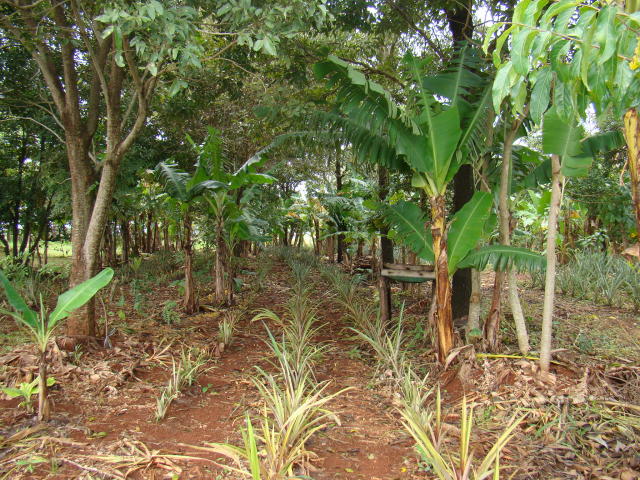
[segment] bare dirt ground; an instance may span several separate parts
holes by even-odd
[[[276,262],[260,292],[252,292],[250,286],[255,260],[245,265],[248,284],[238,298],[243,311],[236,340],[221,355],[213,347],[224,309],[207,309],[174,325],[163,325],[160,313],[164,301],[180,299],[177,288],[169,283],[154,285],[147,296],[145,311],[135,311],[130,293],[123,287],[124,305],[115,307],[115,297],[106,302],[105,312],[122,310],[126,319],[111,316],[117,332],[111,339],[114,347],[88,346],[80,354],[51,347],[51,374],[58,380],[52,391],[52,421],[41,426],[14,400],[0,400],[0,474],[9,479],[44,478],[233,479],[241,476],[223,468],[225,458],[193,448],[211,442],[240,443],[245,413],[259,407],[259,396],[251,379],[256,365],[269,369],[265,330],[260,322],[250,322],[255,309],[265,307],[280,313],[288,296],[290,270]],[[472,439],[479,459],[516,412],[528,414],[502,456],[502,478],[533,479],[640,479],[640,329],[638,317],[630,311],[602,307],[560,296],[556,310],[557,354],[552,384],[538,381],[534,359],[504,357],[517,351],[508,312],[502,326],[504,343],[500,356],[480,357],[474,349],[466,348],[445,372],[436,368],[428,339],[423,341],[426,309],[423,292],[397,291],[396,300],[405,302],[413,362],[443,388],[449,435],[444,447],[453,452],[457,445],[459,403],[463,395],[476,404],[476,423]],[[316,374],[319,381],[329,380],[331,391],[352,388],[328,404],[341,420],[315,435],[308,446],[316,455],[312,479],[398,479],[435,478],[417,458],[412,439],[401,425],[396,395],[380,376],[371,353],[348,331],[343,311],[333,299],[329,287],[315,271],[312,275],[322,323],[326,324],[318,341],[325,341],[331,346]],[[212,355],[197,382],[173,402],[164,421],[154,420],[155,401],[171,373],[172,357],[178,358],[183,345],[209,351]],[[34,351],[28,344],[4,348],[0,357],[0,382],[6,385],[33,378],[36,371]],[[534,349],[537,343],[542,292],[525,287],[523,297]],[[7,334],[16,328],[5,318],[1,330]],[[492,278],[488,274],[483,283],[487,301]],[[205,283],[200,292],[208,293],[210,286]],[[363,296],[374,292],[363,288]]]

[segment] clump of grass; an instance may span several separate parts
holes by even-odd
[[[623,306],[627,303],[631,303],[635,309],[640,309],[640,275],[638,267],[618,256],[599,251],[583,251],[575,253],[574,258],[558,269],[556,280],[557,288],[563,293],[579,298],[591,300],[595,302],[612,306]],[[532,285],[543,288],[543,278],[536,277],[543,274],[532,274]]]
[[[158,422],[165,418],[167,412],[170,405],[179,395],[182,390],[192,386],[206,363],[207,359],[204,353],[197,349],[187,349],[183,348],[178,363],[172,357],[172,372],[167,384],[162,390],[159,397],[156,400],[156,406],[155,417]]]
[[[376,317],[375,323],[367,324],[367,330],[361,330],[351,327],[350,329],[355,332],[357,336],[366,342],[374,351],[378,365],[378,369],[382,372],[384,377],[394,379],[397,383],[405,377],[407,360],[404,346],[405,340],[403,325],[403,310],[401,310],[399,316],[396,320],[396,325],[391,329],[384,328],[379,313]]]
[[[173,301],[167,301],[164,305],[161,315],[163,323],[167,325],[171,325],[179,323],[181,319],[179,314],[176,310],[177,306],[177,302]]]
[[[236,327],[242,313],[237,310],[231,310],[226,312],[225,312],[223,320],[219,323],[218,328],[217,340],[219,344],[223,344],[226,348],[232,344],[236,330]]]
[[[475,463],[471,445],[473,426],[473,405],[469,406],[463,396],[460,421],[458,452],[446,451],[444,441],[445,431],[442,427],[441,402],[440,392],[438,388],[435,403],[435,414],[414,402],[408,400],[400,411],[405,429],[409,432],[416,442],[416,448],[421,457],[430,467],[435,475],[442,480],[456,480],[485,479],[491,476],[495,479],[500,478],[500,465],[499,460],[501,451],[511,439],[517,426],[521,423],[525,416],[514,417],[479,464]]]

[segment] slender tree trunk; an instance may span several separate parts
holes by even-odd
[[[508,290],[510,307],[514,320],[517,335],[519,350],[524,356],[530,351],[529,339],[527,331],[526,322],[519,297],[517,279],[515,271],[511,270],[507,272],[508,280]]]
[[[215,298],[218,303],[222,303],[225,301],[224,288],[225,281],[224,280],[225,274],[224,263],[224,258],[226,255],[226,248],[223,231],[224,226],[222,220],[218,219],[216,223],[216,244],[215,267]]]
[[[165,219],[163,223],[163,229],[162,227],[163,235],[163,242],[164,248],[165,250],[169,250],[171,249],[171,245],[169,237],[169,228],[168,224]]]
[[[379,278],[379,295],[381,320],[386,323],[390,322],[392,314],[392,307],[390,281],[389,279],[380,275],[380,271],[378,269],[377,274]],[[388,237],[389,229],[387,224],[383,223],[379,229],[380,237],[380,262],[379,269],[383,268],[384,263],[394,263],[393,241]],[[387,198],[389,187],[389,181],[388,170],[379,164],[378,169],[378,197],[379,201],[384,202]]]
[[[444,196],[439,195],[430,199],[431,203],[433,248],[435,263],[435,280],[436,300],[435,323],[437,334],[437,353],[439,362],[443,365],[454,343],[451,283],[448,268],[447,238],[446,229],[446,209]]]
[[[129,220],[121,221],[122,246],[122,255],[123,263],[126,264],[129,262],[130,236],[129,225]]]
[[[339,195],[343,188],[342,180],[343,176],[341,161],[341,147],[338,143],[336,151],[335,176],[336,180],[336,191]],[[343,233],[338,233],[337,239],[336,263],[340,264],[343,263],[344,252],[345,244],[344,246],[345,236]],[[341,227],[336,224],[336,228],[341,229]]]
[[[46,350],[45,352],[41,352],[39,362],[39,382],[38,405],[38,421],[42,422],[44,421],[48,421],[50,416],[50,409],[48,400],[47,377]]]
[[[501,244],[508,246],[511,244],[511,230],[510,185],[513,144],[518,130],[522,122],[522,118],[517,118],[511,129],[505,136],[503,150],[500,184],[498,214],[499,212],[499,227]],[[511,270],[507,273],[508,283],[508,295],[510,307],[514,320],[518,342],[520,352],[524,355],[530,350],[529,341],[527,329],[518,294],[518,289],[515,272]]]
[[[185,313],[192,314],[198,310],[198,302],[195,290],[195,284],[193,276],[193,257],[191,233],[192,229],[191,219],[188,211],[185,215],[183,224],[184,234],[184,238],[183,247],[185,259],[185,295],[183,305]]]
[[[556,257],[556,243],[558,220],[562,198],[561,184],[562,180],[560,158],[556,155],[551,155],[552,176],[551,197],[549,211],[546,252],[547,267],[545,281],[545,289],[540,349],[540,368],[542,375],[548,375],[551,359],[552,327],[555,293]]]
[[[624,133],[628,149],[628,157],[629,169],[631,180],[631,191],[636,223],[637,238],[640,240],[640,122],[637,109],[633,108],[626,112],[624,116]]]
[[[46,265],[48,262],[48,247],[49,243],[50,227],[50,223],[48,220],[45,227],[44,238],[44,264]]]
[[[316,256],[319,256],[321,251],[321,247],[320,230],[319,221],[317,218],[313,218],[314,236],[315,240],[314,245],[314,252]]]
[[[472,269],[472,294],[470,299],[470,303],[467,323],[466,328],[466,340],[469,341],[471,332],[476,333],[479,337],[480,324],[481,302],[481,272],[475,269]]]
[[[5,236],[4,232],[0,232],[0,241],[3,245],[4,251],[5,256],[9,256],[11,252],[9,243],[6,236]]]
[[[491,306],[486,320],[484,324],[484,331],[483,333],[485,345],[488,350],[492,352],[497,351],[500,343],[499,330],[501,315],[501,303],[504,273],[499,271],[495,273],[494,286]]]

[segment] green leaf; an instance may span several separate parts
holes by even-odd
[[[582,152],[581,142],[583,135],[583,130],[574,120],[568,121],[562,120],[554,108],[544,115],[543,130],[543,152],[547,154],[555,154],[561,157],[578,155]]]
[[[391,206],[385,211],[385,216],[398,233],[400,241],[406,244],[417,255],[424,260],[434,262],[432,234],[427,225],[425,216],[419,206],[413,203],[404,201],[401,201]]]
[[[471,267],[480,270],[484,270],[490,263],[496,271],[502,271],[514,269],[518,271],[540,271],[546,269],[546,258],[542,255],[524,248],[501,245],[490,245],[471,251],[459,264],[459,268],[467,268]]]
[[[510,60],[500,67],[496,75],[492,88],[494,110],[499,113],[500,109],[500,106],[505,97],[506,97],[510,94],[513,78],[517,76],[513,70],[513,65]]]
[[[8,279],[0,269],[0,281],[4,288],[9,303],[19,315],[19,319],[28,326],[35,329],[38,323],[36,312],[30,309],[24,300],[14,288]]]
[[[58,301],[55,309],[49,316],[49,328],[53,328],[59,321],[67,317],[73,311],[79,308],[89,301],[98,291],[109,283],[114,275],[114,271],[110,268],[106,268],[101,272],[90,279],[85,281],[62,294],[58,297]]]
[[[544,68],[539,72],[532,90],[530,102],[530,114],[533,121],[538,125],[542,123],[542,118],[549,105],[550,100],[551,86],[553,75],[552,71],[548,68]]]
[[[18,389],[7,387],[1,387],[0,389],[3,393],[11,398],[16,398],[22,396],[23,396],[23,391]]]
[[[476,192],[470,201],[465,204],[453,217],[451,221],[447,238],[447,247],[449,259],[449,273],[452,274],[456,271],[458,263],[474,248],[482,237],[486,223],[490,214],[493,200],[491,194],[487,192]]]

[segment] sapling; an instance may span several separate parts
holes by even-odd
[[[19,325],[27,330],[36,344],[39,351],[39,384],[38,421],[46,421],[49,417],[49,407],[47,397],[47,374],[46,353],[47,345],[55,329],[70,313],[86,304],[97,292],[111,281],[114,273],[111,268],[106,268],[97,275],[61,294],[58,298],[56,307],[51,313],[47,311],[41,296],[39,312],[31,310],[25,301],[17,292],[2,271],[0,271],[0,280],[5,290],[7,298],[14,311],[8,311],[0,308],[0,313],[13,317]]]

